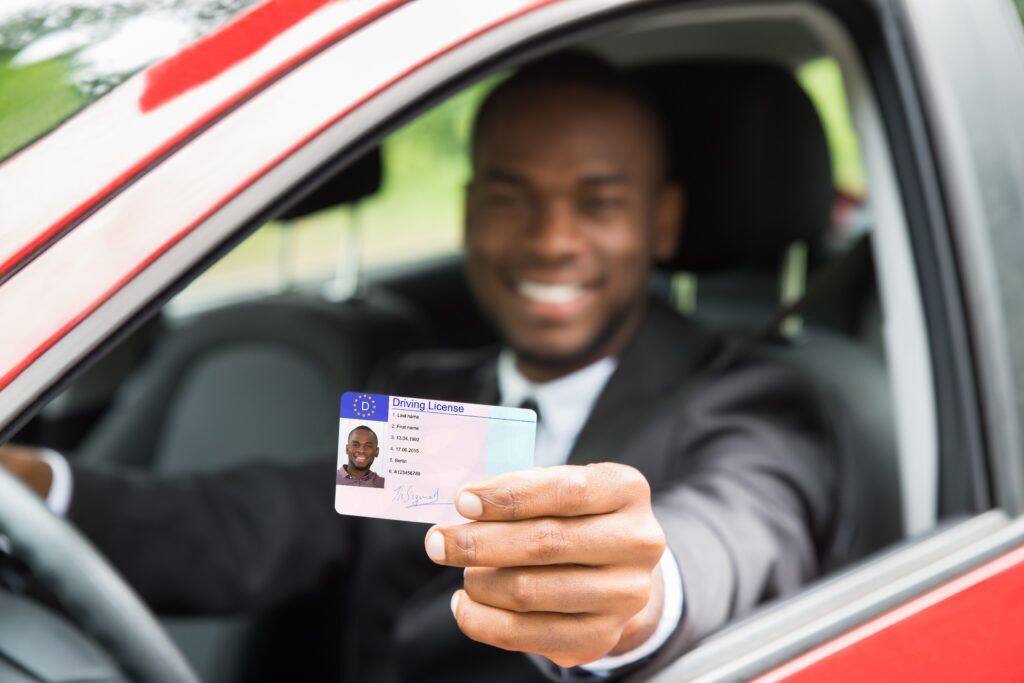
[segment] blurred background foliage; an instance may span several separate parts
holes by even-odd
[[[861,160],[859,143],[852,121],[840,69],[835,59],[824,57],[804,64],[797,71],[797,79],[810,97],[818,111],[824,126],[832,160],[834,181],[838,191],[860,198],[866,190],[866,181]]]
[[[0,51],[0,159],[4,158],[38,136],[51,129],[82,107],[86,100],[80,91],[71,84],[70,67],[66,59],[52,59],[20,67],[10,65],[17,52],[11,51]]]
[[[257,0],[0,0],[0,160],[46,132],[141,69],[175,52],[185,45],[208,33]]]

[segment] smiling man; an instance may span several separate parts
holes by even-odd
[[[652,262],[672,256],[678,235],[682,201],[681,187],[668,181],[665,154],[668,145],[656,114],[626,84],[607,79],[603,89],[576,79],[567,82],[518,86],[514,80],[491,96],[479,113],[474,140],[474,178],[468,190],[466,239],[469,282],[483,310],[492,318],[516,354],[517,367],[535,382],[552,379],[620,352],[634,336],[648,306],[646,290]]]
[[[375,459],[379,453],[378,438],[375,432],[367,426],[361,425],[355,428],[349,433],[345,447],[348,463],[337,471],[336,486],[353,486],[379,488],[384,488],[385,478],[375,473],[370,469]]]
[[[470,288],[503,337],[500,349],[408,355],[378,389],[387,393],[469,402],[534,405],[539,415],[534,469],[474,483],[457,494],[456,506],[473,523],[428,529],[384,520],[338,519],[322,486],[329,472],[320,465],[288,468],[253,466],[215,476],[175,480],[118,476],[73,466],[74,489],[68,513],[154,606],[195,611],[238,610],[310,591],[332,566],[349,570],[354,590],[345,605],[351,623],[346,664],[349,680],[522,681],[552,676],[558,679],[612,678],[661,667],[701,637],[769,598],[790,592],[816,575],[833,521],[832,431],[802,381],[782,366],[748,359],[716,372],[705,369],[722,355],[721,340],[648,297],[652,264],[673,254],[682,220],[684,191],[667,177],[665,134],[655,111],[615,69],[590,56],[556,55],[524,68],[492,92],[479,113],[473,133],[473,176],[466,193],[466,263]],[[46,494],[51,476],[39,459],[10,451],[3,460]],[[377,442],[365,434],[349,452],[349,476],[361,472]],[[188,539],[186,554],[163,538]]]

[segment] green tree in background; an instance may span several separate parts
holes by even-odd
[[[797,70],[797,78],[815,105],[824,127],[832,161],[834,182],[838,190],[860,197],[865,192],[866,182],[860,152],[860,144],[854,128],[839,65],[833,58],[823,57],[806,63]]]
[[[70,67],[66,59],[53,59],[19,68],[9,67],[14,52],[0,52],[0,159],[4,158],[61,122],[85,104],[85,97],[69,82]]]

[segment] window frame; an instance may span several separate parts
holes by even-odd
[[[938,245],[948,249],[948,279],[953,280],[958,301],[946,304],[962,324],[966,372],[973,374],[974,393],[962,396],[978,410],[978,431],[984,437],[989,501],[1016,516],[1024,513],[1024,341],[1016,331],[1024,321],[1024,297],[1020,296],[1018,275],[1024,265],[1024,157],[1006,151],[1024,149],[1024,87],[1019,76],[1024,70],[1024,41],[1016,29],[1013,8],[1004,2],[960,3],[943,0],[934,3],[902,0],[893,12],[892,40],[905,50],[901,86],[917,95],[906,99],[909,107],[916,106],[920,156],[929,161],[921,173],[931,173],[931,215]],[[951,466],[950,478],[964,473]]]

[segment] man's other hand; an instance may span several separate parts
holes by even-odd
[[[29,447],[10,445],[0,446],[0,465],[14,475],[41,497],[45,499],[49,492],[52,481],[52,471],[50,467],[40,456],[37,450]]]
[[[609,654],[622,654],[640,645],[654,633],[662,612],[663,590],[659,562],[666,546],[663,531],[652,513],[649,484],[638,470],[621,464],[603,463],[590,465],[541,468],[499,476],[464,487],[455,498],[459,513],[476,521],[462,525],[431,528],[425,540],[428,555],[439,564],[466,567],[463,589],[453,595],[452,608],[460,629],[472,639],[504,649],[541,654],[564,668],[591,662]]]

